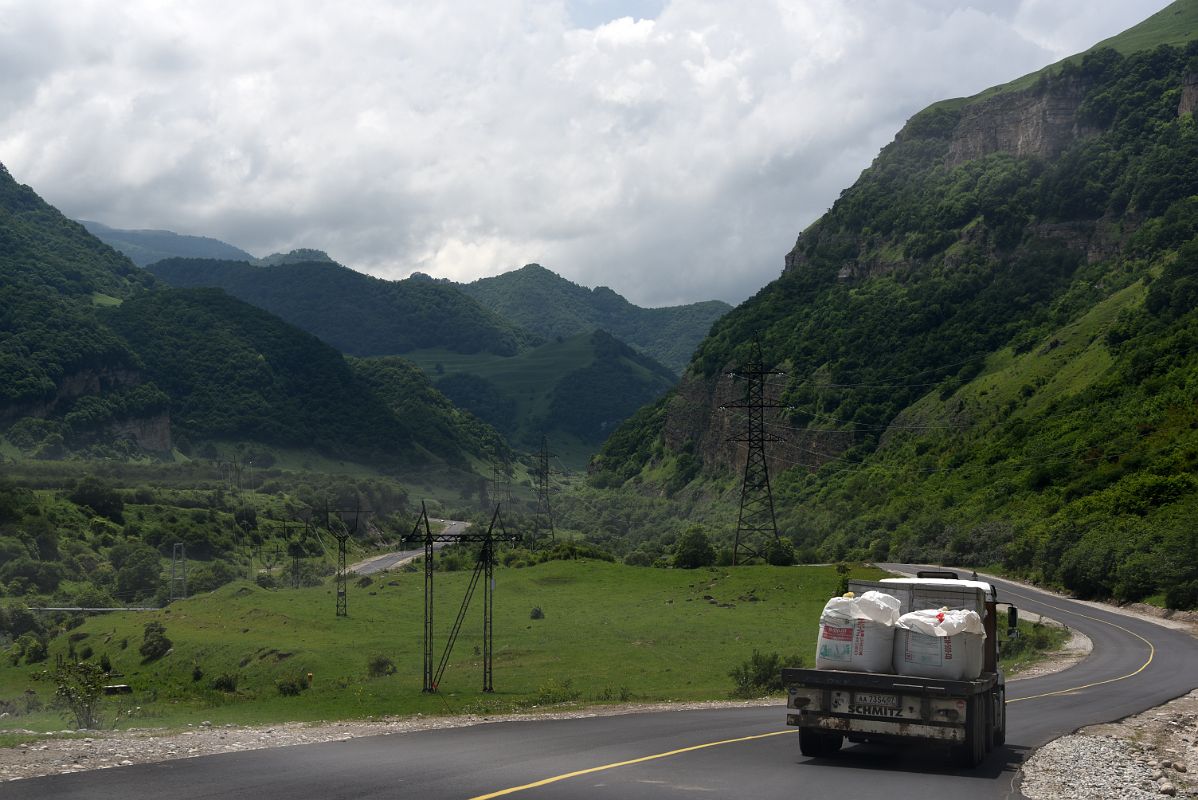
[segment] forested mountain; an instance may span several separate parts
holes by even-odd
[[[572,315],[573,324],[561,324],[547,342],[486,308],[453,283],[417,275],[402,281],[387,281],[361,274],[332,262],[317,251],[296,251],[262,261],[268,267],[239,262],[193,259],[171,259],[151,265],[150,271],[164,282],[178,287],[219,287],[241,299],[279,315],[349,355],[369,357],[401,354],[423,367],[436,386],[457,405],[491,424],[517,445],[535,449],[546,434],[574,465],[583,463],[607,434],[637,408],[663,394],[676,379],[668,368]],[[701,329],[688,320],[686,309],[639,309],[608,290],[601,290],[614,298],[613,308],[621,308],[626,329],[637,318],[647,326],[660,317],[664,331],[681,340],[698,338]],[[544,272],[549,286],[566,285],[591,298],[591,293],[537,267],[525,267],[525,276]],[[551,312],[569,307],[565,301],[533,291],[530,299]],[[323,257],[313,261],[296,260],[306,255]]]
[[[979,96],[936,104],[914,116],[830,211],[800,235],[781,276],[716,324],[671,396],[641,411],[613,436],[593,463],[596,485],[609,486],[632,480],[702,499],[714,486],[729,486],[744,457],[727,441],[746,424],[741,416],[717,408],[745,391],[724,373],[753,359],[756,334],[767,362],[785,374],[766,380],[766,397],[781,407],[767,416],[779,529],[810,557],[943,561],[995,565],[1088,595],[1198,606],[1198,541],[1189,522],[1198,510],[1198,132],[1193,113],[1198,102],[1198,2],[1183,0],[1093,51]],[[736,527],[729,494],[722,517]]]
[[[216,290],[174,290],[159,286],[152,276],[69,220],[0,167],[0,451],[7,457],[60,458],[68,455],[110,458],[168,457],[173,445],[192,453],[214,442],[247,442],[302,449],[394,468],[434,460],[466,467],[468,456],[485,457],[506,447],[491,428],[453,407],[416,368],[392,363],[385,369],[349,364],[339,351],[270,314]],[[303,272],[303,264],[283,268]]]
[[[537,264],[529,264],[520,269],[460,286],[462,290],[499,315],[546,339],[564,338],[600,329],[651,356],[679,375],[713,323],[732,307],[721,301],[708,301],[673,307],[643,308],[634,305],[606,286],[588,289],[571,282]]]
[[[410,357],[434,379],[436,387],[458,406],[469,411],[504,433],[514,443],[530,450],[538,449],[542,435],[548,435],[551,443],[572,464],[581,465],[614,428],[641,406],[658,398],[672,387],[676,379],[666,367],[602,331],[593,331],[526,350],[515,357],[462,356],[441,350],[415,351]],[[580,447],[586,452],[580,460],[575,456]]]
[[[327,260],[297,262],[286,256],[267,266],[254,266],[246,262],[193,259],[171,259],[152,264],[150,271],[169,285],[181,287],[216,287],[268,311],[309,332],[347,354],[358,356],[397,355],[421,348],[442,347],[461,353],[489,352],[498,355],[513,355],[535,338],[485,308],[450,284],[417,277],[393,282],[365,275]]]
[[[112,228],[99,222],[80,220],[81,224],[95,237],[126,256],[138,266],[143,267],[160,260],[173,257],[248,260],[253,258],[250,254],[234,246],[213,238],[180,234],[165,230],[129,230]]]

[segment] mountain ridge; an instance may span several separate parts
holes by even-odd
[[[1198,399],[1196,395],[1198,311],[1198,126],[1182,100],[1198,64],[1198,45],[1187,27],[1182,48],[1146,40],[1129,54],[1097,48],[1035,77],[1018,90],[935,104],[915,115],[826,214],[799,235],[780,276],[714,325],[673,394],[637,413],[613,435],[591,466],[595,487],[633,486],[690,499],[736,528],[730,481],[744,455],[731,442],[746,421],[720,410],[737,391],[723,376],[751,359],[756,338],[767,362],[787,375],[764,386],[769,452],[780,530],[806,558],[990,564],[1085,595],[1198,606],[1195,542],[1180,521],[1198,509]],[[1190,18],[1198,3],[1188,0],[1170,7]]]

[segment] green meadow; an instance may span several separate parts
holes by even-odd
[[[72,648],[96,663],[106,656],[134,694],[106,700],[104,723],[119,726],[176,726],[203,721],[246,724],[391,715],[510,711],[564,702],[590,703],[728,698],[734,684],[728,673],[758,651],[812,660],[819,613],[842,579],[834,567],[755,567],[672,570],[632,567],[598,561],[553,561],[528,568],[497,568],[494,602],[494,693],[482,693],[481,634],[482,588],[477,591],[437,694],[422,694],[423,572],[396,572],[379,575],[367,586],[349,585],[348,617],[336,618],[333,587],[269,590],[241,581],[153,612],[97,615],[51,642],[49,658],[43,664],[0,665],[0,698],[19,702],[31,688],[48,704],[53,686],[31,678]],[[440,655],[471,573],[437,572],[435,578],[436,661]],[[138,651],[146,622],[161,621],[174,648],[159,659],[145,664]],[[7,720],[9,726],[34,730],[63,729],[63,719],[49,708]],[[370,677],[367,662],[379,656],[392,660],[395,674]],[[311,672],[311,686],[293,697],[279,693],[279,682],[306,681]],[[223,676],[235,676],[235,692],[213,688]],[[852,577],[880,576],[874,568],[853,568]]]

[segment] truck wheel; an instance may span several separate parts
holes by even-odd
[[[996,743],[997,711],[996,705],[997,701],[997,692],[993,693],[987,694],[983,704],[985,709],[984,720],[984,751],[989,754],[994,748]]]
[[[969,699],[967,706],[967,718],[964,743],[955,747],[954,752],[955,759],[960,766],[971,768],[978,766],[985,759],[985,721],[986,713],[983,705],[986,701],[981,697],[976,696]]]
[[[843,737],[839,734],[823,732],[809,728],[800,728],[799,732],[800,738],[800,753],[805,756],[815,758],[832,755],[840,749]]]

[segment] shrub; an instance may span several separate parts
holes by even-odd
[[[545,615],[541,608],[539,607],[533,607],[530,612],[530,619],[535,620],[543,619]]]
[[[785,659],[776,652],[763,654],[754,648],[751,657],[729,672],[730,676],[735,684],[730,696],[740,698],[751,698],[783,691],[781,672],[783,667],[802,667],[803,657],[795,655]]]
[[[692,526],[679,539],[674,558],[674,566],[689,569],[715,565],[716,553],[707,535],[700,526]]]
[[[236,692],[239,679],[239,675],[234,672],[228,672],[215,676],[210,683],[211,688],[215,690],[227,693],[232,693]]]
[[[58,700],[74,717],[78,728],[89,729],[99,727],[99,708],[106,676],[102,669],[97,665],[89,663],[62,663],[53,672],[45,671],[33,677],[39,680],[49,680],[54,682],[56,686],[55,695]]]
[[[789,539],[776,538],[769,543],[766,552],[766,560],[770,565],[779,566],[790,566],[796,564],[796,556],[794,547]]]
[[[144,662],[149,662],[159,659],[172,649],[173,644],[165,634],[165,626],[160,622],[152,621],[145,624],[143,635],[143,641],[139,648],[139,652],[143,657]]]
[[[392,659],[382,654],[374,654],[369,657],[367,664],[368,675],[373,678],[383,677],[395,674],[397,670],[396,666]]]
[[[537,700],[538,704],[552,704],[570,702],[576,700],[581,696],[581,692],[573,688],[572,679],[568,678],[562,681],[551,679],[539,688]]]
[[[306,678],[300,674],[286,677],[276,680],[276,686],[279,694],[283,696],[298,696],[309,687]]]

